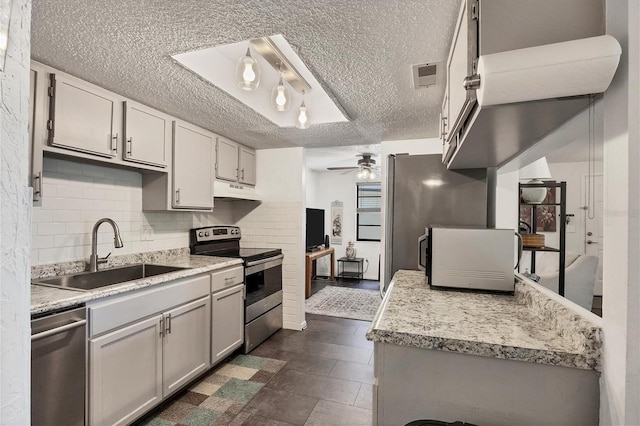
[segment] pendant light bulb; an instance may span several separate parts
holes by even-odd
[[[288,89],[284,86],[283,81],[281,76],[279,82],[279,83],[272,91],[272,102],[274,106],[277,111],[286,111],[289,109],[291,100],[290,95]]]
[[[256,61],[251,56],[249,47],[247,50],[246,55],[240,58],[236,66],[236,78],[238,86],[242,89],[248,91],[252,91],[258,88],[260,81],[260,70]]]
[[[305,104],[304,100],[303,100],[300,107],[298,117],[297,115],[296,127],[299,129],[308,129],[309,125],[309,118],[307,108]]]

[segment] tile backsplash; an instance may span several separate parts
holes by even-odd
[[[88,259],[91,249],[91,232],[96,221],[104,217],[112,218],[118,224],[124,244],[123,248],[113,249],[113,231],[107,223],[100,226],[98,239],[98,254],[105,257],[110,251],[115,255],[187,247],[189,243],[188,229],[200,226],[235,223],[231,202],[216,200],[213,213],[173,212],[142,212],[142,176],[139,172],[54,158],[44,157],[43,195],[42,206],[33,208],[33,216],[31,261],[33,265]],[[152,229],[152,236],[148,240],[148,229]]]

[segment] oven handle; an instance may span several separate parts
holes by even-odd
[[[285,257],[281,254],[267,259],[263,259],[246,263],[245,275],[249,275],[258,272],[284,264],[282,259]]]

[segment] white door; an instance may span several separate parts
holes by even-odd
[[[231,181],[238,181],[238,144],[220,137],[217,138],[216,159],[216,178]]]
[[[49,145],[61,147],[106,157],[116,157],[118,149],[118,136],[114,130],[114,118],[115,100],[107,95],[92,87],[51,73],[51,80],[53,99],[49,113],[49,118],[52,122],[53,127],[49,131]]]
[[[206,296],[165,313],[165,332],[163,342],[163,396],[167,396],[198,375],[209,367],[210,353],[210,323],[211,301],[210,297]]]
[[[582,205],[589,207],[583,210],[585,228],[584,229],[584,249],[586,254],[597,256],[599,260],[595,283],[594,295],[598,296],[602,296],[603,274],[603,246],[604,242],[603,227],[603,214],[604,210],[603,195],[603,175],[596,175],[592,177],[592,186],[589,186],[589,177],[585,176],[583,182],[583,191]]]
[[[167,144],[169,140],[168,132],[170,132],[169,121],[163,114],[139,104],[128,101],[124,103],[124,138],[125,142],[124,153],[124,160],[157,166],[165,167],[167,163]]]
[[[214,365],[244,343],[244,284],[241,284],[212,294],[212,318],[211,341],[211,361]]]
[[[157,315],[150,318],[89,341],[89,424],[94,425],[113,425],[128,424],[162,400],[162,343],[161,328],[162,316]],[[64,397],[83,397],[79,395],[72,396],[68,395]]]
[[[200,209],[213,209],[213,168],[214,142],[211,136],[192,126],[174,121],[173,160],[173,208]]]
[[[256,155],[254,150],[244,147],[240,147],[239,168],[239,181],[248,185],[256,185],[256,162],[255,157]]]

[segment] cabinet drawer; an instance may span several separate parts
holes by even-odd
[[[242,283],[243,283],[244,279],[244,268],[241,266],[237,266],[217,272],[211,274],[212,280],[212,284],[211,291],[212,293],[227,287]]]
[[[176,280],[157,287],[134,292],[131,294],[119,295],[89,306],[88,310],[89,318],[89,335],[92,337],[170,308],[208,295],[211,281],[210,274]]]

